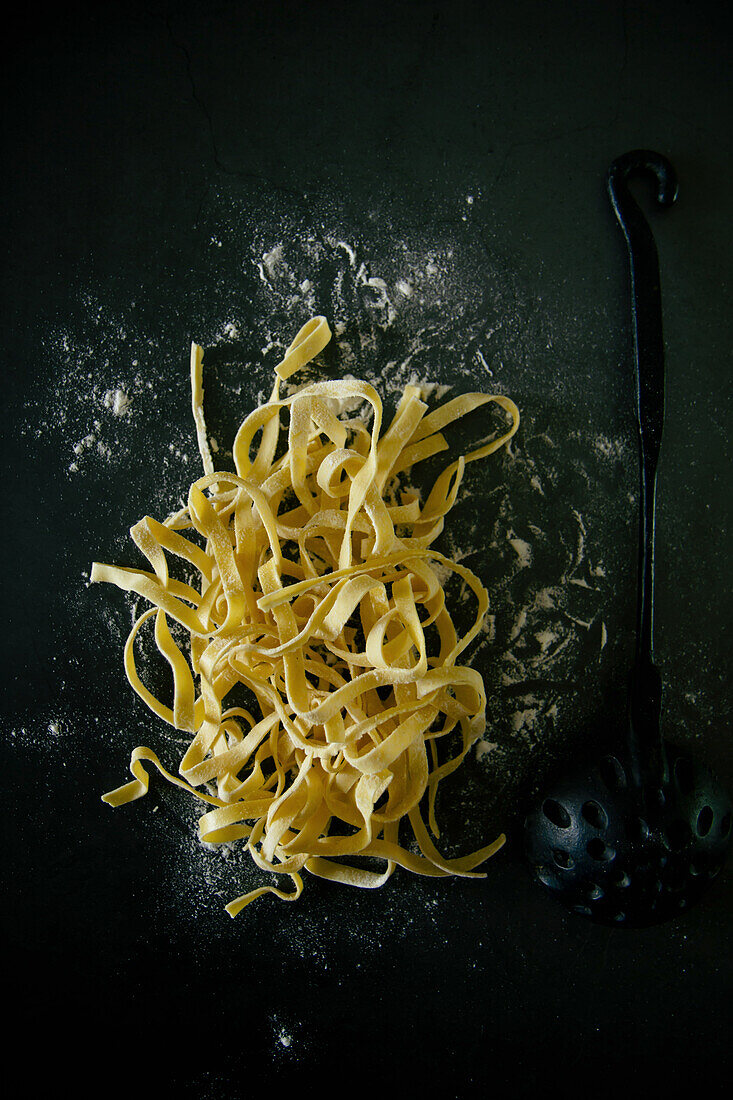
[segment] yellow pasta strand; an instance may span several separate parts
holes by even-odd
[[[243,420],[233,446],[236,473],[214,470],[203,412],[203,350],[194,343],[191,353],[192,408],[204,473],[189,489],[187,505],[161,523],[147,515],[131,528],[131,536],[152,567],[146,570],[93,563],[91,577],[145,597],[150,606],[135,621],[125,646],[124,665],[131,686],[156,716],[193,736],[174,776],[148,747],[135,748],[129,765],[133,780],[102,797],[115,807],[145,796],[150,782],[144,761],[209,807],[199,820],[199,838],[208,844],[242,842],[262,872],[290,877],[290,889],[265,883],[225,906],[232,918],[256,898],[271,894],[282,900],[298,900],[303,888],[302,872],[361,888],[381,888],[397,867],[433,877],[482,875],[475,869],[503,845],[503,835],[470,855],[446,860],[437,849],[436,795],[439,782],[458,767],[484,729],[486,697],[480,673],[456,661],[479,632],[488,607],[488,594],[472,571],[432,549],[460,487],[466,463],[495,453],[518,431],[519,411],[508,397],[475,393],[460,396],[430,412],[414,386],[406,387],[391,425],[382,433],[382,402],[373,386],[358,380],[315,382],[282,399],[278,384],[310,363],[332,336],[325,317],[315,317],[299,331],[279,364],[270,400]],[[442,431],[456,419],[492,402],[507,414],[507,429],[449,464],[435,482],[424,506],[414,491],[399,491],[398,475],[448,447]],[[172,703],[158,699],[139,678],[134,649],[150,636],[172,673]],[[476,600],[473,625],[458,636],[440,576],[445,569],[455,574]],[[338,403],[358,399],[372,406],[373,427],[338,416]],[[169,554],[182,560],[198,574],[195,584],[178,581],[168,571]],[[255,703],[252,711],[225,702],[237,686],[248,689]],[[454,730],[461,747],[446,759],[439,746]],[[382,871],[347,862],[364,856],[383,862]],[[407,848],[399,833],[408,827],[420,853]],[[283,432],[288,448],[276,458]],[[427,799],[427,824],[419,807]]]

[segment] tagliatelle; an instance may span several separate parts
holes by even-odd
[[[187,505],[162,524],[147,516],[131,529],[132,538],[151,566],[150,570],[93,564],[91,578],[143,596],[151,605],[135,622],[124,650],[124,665],[131,686],[157,716],[193,736],[174,777],[148,747],[131,754],[132,781],[102,797],[114,807],[138,799],[149,790],[145,761],[210,807],[199,820],[199,839],[212,844],[245,841],[255,863],[266,872],[290,876],[291,890],[265,884],[226,905],[231,917],[263,893],[293,901],[302,892],[302,872],[361,887],[383,886],[397,865],[422,875],[479,875],[475,869],[503,845],[504,836],[465,857],[446,859],[436,849],[435,799],[439,782],[458,766],[484,729],[486,698],[480,673],[456,662],[479,632],[488,604],[487,593],[474,573],[431,548],[458,493],[466,463],[497,452],[517,431],[520,412],[508,397],[475,393],[463,395],[428,413],[417,386],[406,386],[390,426],[382,433],[383,407],[377,391],[365,381],[316,381],[283,398],[279,386],[321,352],[332,336],[325,318],[315,317],[300,330],[279,366],[271,399],[244,419],[233,445],[235,472],[214,470],[203,417],[202,348],[192,345],[191,376],[194,418],[205,474],[190,487]],[[437,479],[424,505],[414,490],[399,490],[398,474],[448,448],[442,430],[458,418],[491,402],[508,414],[506,431],[450,464]],[[135,645],[142,627],[152,619],[154,643],[172,670],[173,706],[163,703],[143,684],[135,664]],[[477,601],[472,627],[458,636],[439,576],[455,572]],[[185,583],[169,575],[167,554],[180,558],[197,573],[196,583]],[[356,399],[371,407],[371,429],[362,419],[339,416],[338,408]],[[439,764],[438,743],[450,734],[455,755]],[[254,713],[226,698],[244,685]],[[380,871],[342,861],[366,856],[384,862]],[[403,824],[411,827],[418,853],[399,836]],[[185,653],[173,636],[186,631]],[[420,809],[427,794],[427,826]]]

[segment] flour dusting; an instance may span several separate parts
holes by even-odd
[[[438,548],[475,571],[489,592],[490,609],[465,659],[484,674],[488,698],[486,731],[473,748],[471,762],[494,795],[499,815],[511,812],[517,785],[578,714],[580,681],[597,687],[618,643],[618,620],[609,597],[626,575],[615,547],[636,501],[623,481],[634,451],[604,426],[585,421],[568,400],[570,386],[552,357],[561,337],[551,319],[526,301],[506,270],[492,264],[484,243],[457,235],[455,228],[429,233],[402,232],[377,220],[370,229],[327,209],[296,225],[286,211],[255,225],[246,210],[221,200],[203,234],[201,265],[165,311],[148,312],[139,298],[113,287],[80,286],[76,311],[46,326],[41,337],[51,382],[28,403],[23,432],[37,443],[47,443],[72,500],[88,481],[104,486],[105,506],[161,519],[183,504],[190,482],[201,473],[188,391],[188,349],[192,338],[204,346],[205,403],[211,450],[221,468],[232,468],[232,438],[243,416],[270,396],[273,370],[300,326],[314,314],[325,314],[335,337],[318,362],[282,388],[289,393],[317,377],[357,377],[374,384],[391,409],[406,385],[416,386],[430,410],[451,397],[474,390],[513,397],[523,413],[519,433],[505,451],[468,467]],[[150,783],[158,827],[170,834],[168,887],[194,916],[259,883],[239,845],[205,846],[196,839],[195,814]],[[409,472],[406,487],[424,498],[436,476],[452,458],[491,437],[503,421],[477,413],[448,432],[450,451]],[[117,602],[85,601],[85,580],[67,599],[71,623],[99,616],[98,630],[119,658],[130,618],[143,607],[131,596],[122,615]],[[447,568],[435,567],[457,609],[470,613],[468,594]],[[163,750],[187,744],[188,739],[160,723],[149,734]],[[298,1035],[283,1021],[273,1024],[273,1040],[283,1052],[296,1050]],[[99,721],[106,740],[115,742],[120,716],[112,707]],[[334,403],[338,416],[362,416],[366,411],[358,400]],[[63,741],[64,721],[56,716],[46,722],[47,742]],[[139,669],[144,681],[161,674],[140,652]],[[99,554],[102,528],[89,531],[89,558]],[[405,923],[399,904],[384,915],[397,930]],[[325,954],[301,946],[313,966],[326,967]],[[473,217],[473,195],[459,199]]]

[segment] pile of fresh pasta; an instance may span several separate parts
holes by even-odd
[[[303,890],[302,872],[361,887],[381,887],[398,865],[425,876],[469,875],[502,845],[504,836],[465,857],[445,859],[437,849],[436,792],[441,779],[457,768],[484,729],[486,699],[481,675],[459,660],[481,628],[489,599],[475,574],[432,548],[457,495],[466,463],[497,452],[517,430],[520,412],[508,397],[473,393],[457,397],[430,411],[418,387],[408,384],[385,431],[381,398],[369,383],[352,379],[306,384],[283,398],[280,385],[317,356],[332,337],[325,317],[315,317],[300,330],[278,367],[272,397],[243,421],[233,444],[234,473],[213,468],[203,411],[203,350],[194,343],[191,354],[192,406],[205,473],[189,488],[187,505],[161,523],[147,515],[131,529],[131,537],[150,565],[149,570],[93,563],[91,577],[142,597],[151,605],[136,619],[125,646],[124,665],[131,686],[155,714],[192,737],[175,777],[149,748],[135,748],[130,762],[133,781],[103,796],[114,807],[143,796],[149,788],[145,760],[208,806],[199,821],[199,839],[211,844],[245,843],[256,865],[273,877],[225,906],[231,917],[263,893],[293,901]],[[504,410],[506,429],[443,469],[426,498],[403,484],[410,468],[448,448],[442,431],[449,423],[490,402]],[[172,673],[172,699],[162,702],[141,682],[134,650],[150,634]],[[458,635],[441,579],[455,574],[476,599],[473,625]],[[169,555],[183,560],[187,581],[176,579],[169,570]],[[357,406],[372,414],[352,416],[340,410]],[[283,874],[292,880],[286,888],[274,884]]]

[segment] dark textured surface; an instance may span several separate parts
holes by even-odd
[[[381,1091],[409,1085],[426,1095],[541,1095],[554,1085],[610,1096],[631,1088],[713,1087],[730,1063],[730,863],[702,902],[672,924],[636,931],[596,927],[560,909],[529,880],[515,838],[521,810],[556,767],[615,730],[633,644],[636,475],[626,254],[603,187],[609,161],[632,147],[657,148],[675,163],[681,194],[673,210],[649,214],[660,255],[667,361],[667,410],[659,480],[657,630],[667,735],[696,749],[733,785],[729,700],[730,430],[730,15],[715,3],[373,3],[70,4],[53,22],[22,13],[3,70],[4,131],[3,262],[6,613],[3,739],[6,862],[11,889],[3,912],[16,1026],[39,1041],[37,1060],[15,1066],[22,1080],[97,1092],[100,1079],[139,1078],[142,1094],[234,1098],[263,1080],[347,1092],[362,1078]],[[356,372],[411,360],[418,374],[460,389],[488,387],[510,393],[525,415],[513,454],[470,474],[454,530],[491,592],[497,635],[474,658],[488,679],[490,755],[471,761],[444,799],[446,845],[476,845],[502,827],[511,837],[482,880],[436,883],[397,873],[383,891],[357,892],[311,880],[297,906],[264,900],[230,922],[222,905],[255,880],[236,852],[226,861],[196,844],[194,807],[158,782],[147,800],[113,813],[97,796],[123,780],[130,747],[143,741],[176,766],[175,741],[129,696],[119,657],[131,610],[119,593],[85,587],[91,559],[133,563],[125,532],[143,514],[166,515],[197,471],[186,387],[186,350],[193,337],[208,347],[209,427],[224,442],[267,384],[271,366],[312,306],[346,325],[331,363]],[[132,399],[131,416],[113,419],[103,397],[120,385]],[[385,279],[396,312],[386,323],[369,276]],[[287,261],[268,279],[256,266],[280,242]],[[510,537],[532,544],[532,563],[520,569]],[[393,289],[408,271],[415,290],[409,300]],[[338,241],[356,248],[355,268]]]

